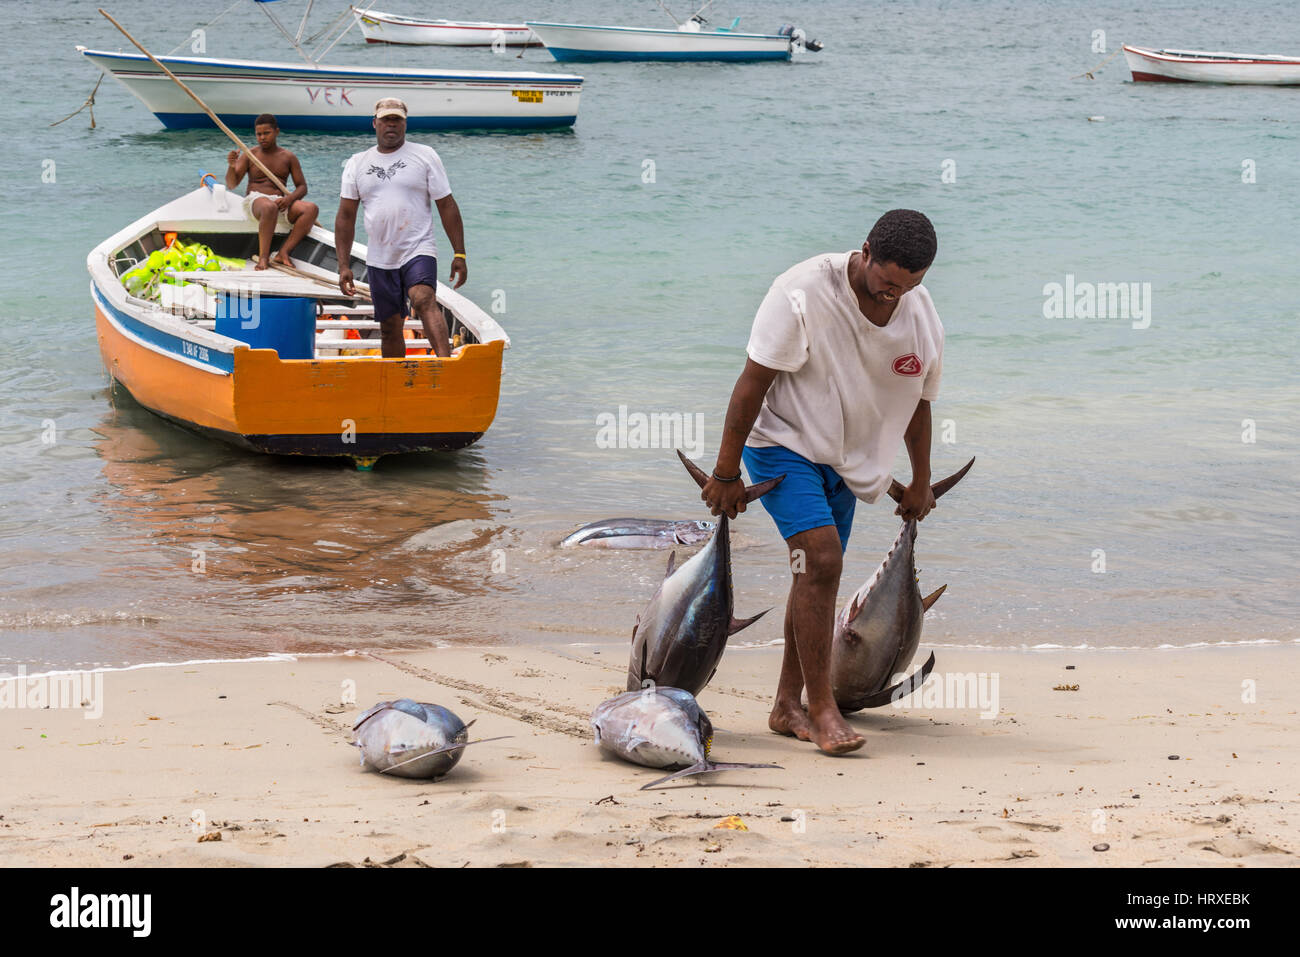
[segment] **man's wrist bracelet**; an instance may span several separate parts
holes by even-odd
[[[461,252],[456,252],[458,253],[454,253],[453,258],[465,259],[467,262],[467,257],[465,253]]]
[[[742,478],[740,473],[731,477],[718,476],[716,469],[712,473],[712,478],[717,481],[727,483],[738,481]]]

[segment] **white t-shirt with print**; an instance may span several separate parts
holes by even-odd
[[[451,190],[445,169],[436,151],[428,146],[408,141],[391,153],[381,153],[376,146],[352,156],[345,166],[342,178],[341,197],[361,200],[367,237],[367,266],[383,269],[397,269],[418,255],[437,255],[432,213],[432,202],[450,195]]]
[[[871,503],[889,486],[891,469],[907,427],[919,401],[937,399],[941,375],[944,332],[928,291],[922,285],[901,295],[886,326],[875,326],[861,311],[847,274],[851,252],[819,255],[790,268],[774,281],[754,320],[747,351],[752,361],[778,371],[746,444],[756,447],[783,446],[818,464],[832,466],[858,498]]]

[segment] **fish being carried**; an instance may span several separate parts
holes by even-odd
[[[710,761],[708,756],[713,736],[713,727],[709,718],[690,693],[678,688],[657,686],[623,693],[600,704],[592,713],[591,724],[595,732],[595,743],[603,750],[633,763],[656,768],[684,768],[642,786],[642,790],[682,777],[725,770],[781,767],[773,764],[728,763]]]
[[[696,696],[713,677],[729,637],[765,615],[767,610],[747,620],[733,618],[734,605],[730,561],[729,519],[722,515],[708,544],[674,571],[675,553],[670,555],[666,576],[634,627],[627,682],[629,692],[642,688],[647,683],[683,689]],[[752,502],[783,481],[784,475],[747,488],[745,502]],[[696,482],[703,488],[709,477],[678,450],[679,458]]]
[[[360,715],[353,727],[355,738],[352,743],[361,749],[361,763],[379,772],[410,778],[434,778],[446,774],[458,763],[466,746],[510,736],[468,741],[468,729],[474,722],[466,724],[449,710],[436,704],[418,703],[410,699],[380,702]]]
[[[934,667],[935,657],[933,652],[920,670],[896,685],[887,686],[891,678],[910,663],[919,645],[924,615],[946,589],[946,584],[923,599],[918,585],[914,553],[918,522],[909,519],[903,523],[902,529],[875,575],[857,591],[836,619],[831,656],[832,693],[841,711],[846,713],[884,705],[917,691]],[[931,487],[936,500],[963,478],[973,464],[974,457],[962,469]],[[894,479],[887,493],[900,502],[904,487]]]
[[[695,520],[677,521],[632,518],[617,518],[591,523],[573,532],[559,543],[561,548],[581,545],[608,548],[645,549],[667,548],[676,545],[688,546],[704,542],[713,532],[716,523]]]

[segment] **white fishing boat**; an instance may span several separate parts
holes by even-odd
[[[1143,48],[1124,44],[1123,49],[1134,81],[1179,82],[1195,82],[1231,84],[1300,85],[1300,57],[1244,54],[1220,52]]]
[[[475,442],[493,422],[498,402],[503,352],[510,340],[497,322],[467,298],[439,282],[436,297],[449,329],[451,357],[431,355],[419,322],[406,321],[408,356],[384,359],[379,353],[378,330],[372,307],[363,297],[343,296],[338,287],[334,234],[316,225],[293,251],[292,268],[255,271],[252,260],[258,247],[258,223],[242,200],[214,181],[153,210],[95,246],[87,258],[99,348],[108,375],[144,407],[193,431],[256,451],[274,454],[347,457],[368,469],[380,455],[461,448]],[[358,279],[365,279],[365,246],[353,244],[350,265]],[[283,236],[289,225],[282,217],[276,229]]]
[[[583,82],[581,75],[518,71],[447,70],[326,65],[320,61],[355,23],[349,7],[343,14],[348,24],[333,38],[331,26],[310,53],[302,40],[310,3],[295,34],[288,31],[265,6],[274,0],[254,0],[302,59],[300,63],[192,56],[158,56],[158,60],[192,89],[228,125],[248,128],[259,113],[272,112],[283,130],[372,130],[373,103],[384,97],[398,97],[408,104],[408,130],[510,129],[535,130],[571,127],[576,122]],[[117,79],[171,130],[214,125],[205,112],[149,58],[141,54],[92,49],[78,45],[77,50],[107,74]]]
[[[526,21],[526,25],[538,36],[555,60],[565,62],[625,61],[743,61],[788,60],[796,53],[820,51],[824,46],[818,41],[808,39],[803,31],[787,23],[774,34],[738,32],[739,17],[728,27],[708,28],[703,13],[714,1],[710,0],[686,21],[679,22],[661,1],[660,6],[677,24],[676,29],[644,28]]]
[[[354,6],[351,10],[362,34],[369,43],[460,46],[522,46],[538,40],[524,23],[503,23],[476,21],[458,21],[443,19],[422,19],[366,9],[360,9]]]

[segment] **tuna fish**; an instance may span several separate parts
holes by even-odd
[[[452,712],[436,704],[418,703],[410,699],[380,702],[359,716],[353,727],[355,737],[353,744],[361,749],[361,763],[379,772],[410,778],[432,778],[444,775],[458,763],[464,748],[470,745],[503,738],[490,738],[472,742],[468,740],[468,729],[474,722],[467,725]]]
[[[561,548],[580,545],[608,548],[653,549],[700,544],[709,538],[715,527],[713,522],[691,520],[677,521],[631,518],[605,520],[589,524],[575,531],[560,542]]]
[[[739,620],[733,617],[734,605],[730,561],[729,522],[723,514],[708,544],[674,571],[675,553],[670,554],[666,575],[634,628],[627,682],[628,691],[639,690],[646,682],[682,689],[696,696],[713,677],[729,637],[765,615],[767,610],[749,619]],[[784,480],[784,475],[747,488],[745,502],[752,502]],[[708,480],[707,475],[679,451],[679,458],[701,488]]]
[[[590,717],[596,743],[602,750],[634,763],[655,768],[684,768],[643,786],[642,790],[682,777],[725,770],[781,767],[773,764],[725,763],[711,761],[708,756],[713,736],[713,724],[691,694],[678,688],[657,686],[623,693],[600,704]]]
[[[944,592],[946,584],[923,599],[919,588],[913,552],[918,528],[915,520],[906,520],[876,574],[858,590],[837,617],[832,646],[831,667],[833,696],[843,713],[878,707],[917,691],[935,665],[933,652],[919,671],[890,687],[891,678],[910,663],[919,645],[924,614]],[[973,465],[973,458],[961,470],[931,487],[936,500],[958,482]],[[898,502],[904,488],[894,480],[887,493]]]

